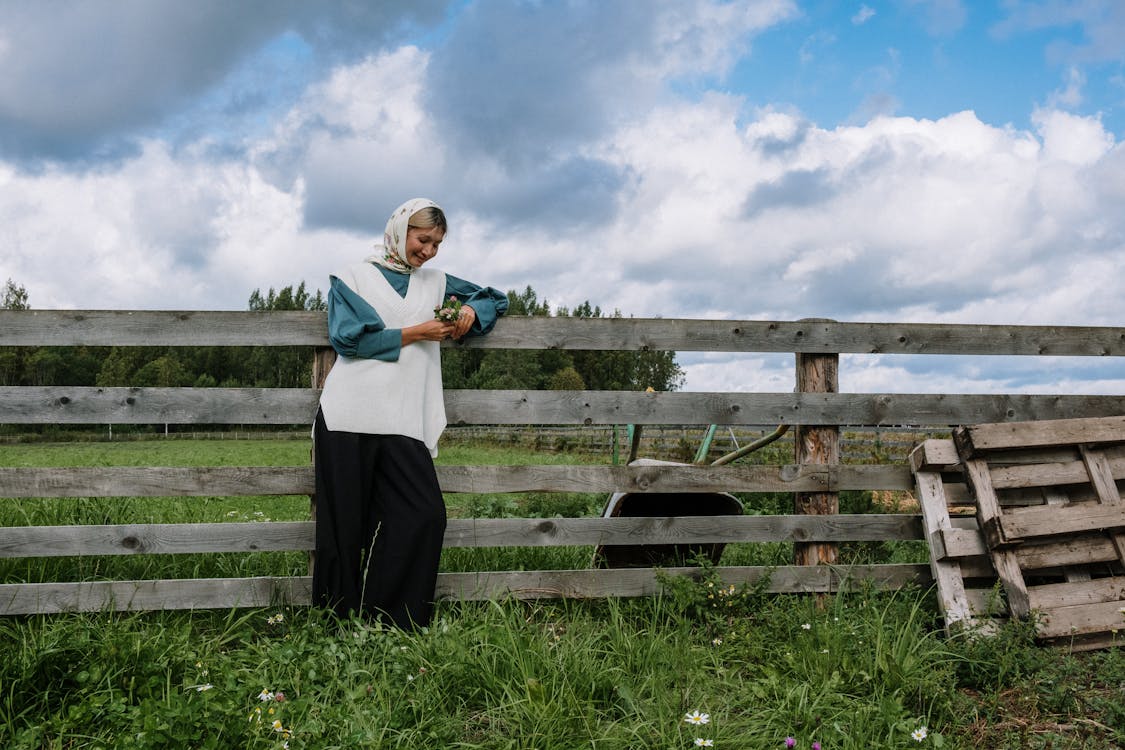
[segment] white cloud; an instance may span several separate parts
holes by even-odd
[[[962,0],[906,0],[907,5],[919,8],[922,13],[923,23],[928,33],[937,36],[946,36],[958,31],[965,25],[968,16],[968,12]]]
[[[1080,105],[1083,100],[1083,89],[1086,84],[1086,77],[1082,70],[1075,66],[1069,66],[1066,71],[1065,87],[1052,91],[1047,100],[1047,107],[1051,109],[1063,107],[1074,108]]]
[[[855,25],[862,25],[876,15],[876,11],[864,3],[852,17],[851,22]]]
[[[285,115],[231,150],[208,140],[184,148],[149,139],[132,155],[94,169],[50,163],[30,172],[0,163],[0,276],[25,284],[36,307],[241,309],[252,289],[298,283],[322,287],[329,272],[366,254],[392,208],[407,196],[426,195],[444,204],[452,223],[440,263],[450,273],[505,289],[532,286],[555,306],[590,301],[606,310],[642,316],[760,319],[835,318],[841,320],[1119,325],[1124,309],[1117,286],[1125,274],[1125,149],[1096,117],[1083,117],[1047,104],[1033,113],[1033,132],[984,122],[970,110],[931,120],[884,115],[843,127],[820,127],[797,112],[750,108],[746,98],[731,92],[684,93],[667,85],[696,75],[721,77],[758,29],[790,17],[791,3],[663,5],[641,40],[609,29],[605,38],[626,45],[619,55],[599,45],[568,79],[583,39],[535,31],[522,53],[548,57],[538,68],[566,85],[554,102],[528,80],[483,93],[474,75],[444,77],[472,64],[480,39],[462,39],[450,50],[401,46],[339,66],[306,91]],[[1025,373],[1007,379],[979,368],[935,372],[886,363],[848,375],[853,390],[965,390],[971,387],[1050,385]],[[692,355],[687,388],[708,390],[789,390],[792,358]],[[439,102],[459,80],[472,110]],[[1104,388],[1123,379],[1111,371],[1089,379]],[[487,28],[488,7],[475,6],[475,28]],[[449,117],[478,118],[463,127]]]

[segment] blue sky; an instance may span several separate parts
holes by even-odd
[[[1125,316],[1125,146],[1125,4],[1117,0],[895,0],[856,2],[813,0],[492,0],[351,2],[122,0],[107,2],[0,0],[0,275],[25,285],[35,308],[244,309],[250,291],[298,283],[324,288],[332,270],[365,256],[393,207],[408,197],[427,196],[444,205],[453,223],[439,264],[451,273],[504,289],[532,286],[556,306],[590,302],[636,316],[787,320],[808,317],[882,321],[1120,325]],[[941,391],[1122,392],[1125,370],[1119,363],[920,359],[849,360],[846,391]],[[689,389],[789,391],[793,367],[783,358],[685,355]]]
[[[864,3],[814,2],[802,5],[800,15],[763,35],[754,44],[752,54],[741,60],[729,79],[730,89],[750,92],[761,105],[790,104],[823,125],[864,121],[876,112],[934,119],[969,108],[986,122],[1029,128],[1031,110],[1046,103],[1054,91],[1067,88],[1072,63],[1081,55],[1062,53],[1061,46],[1080,48],[1085,44],[1082,24],[1059,24],[1036,30],[1011,21],[999,3]],[[1109,128],[1120,135],[1125,92],[1121,80],[1121,63],[1083,65],[1088,100],[1075,111],[1101,116]],[[1117,75],[1116,92],[1108,79]]]

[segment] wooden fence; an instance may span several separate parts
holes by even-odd
[[[886,588],[931,580],[928,564],[841,566],[834,561],[837,542],[923,540],[921,517],[913,514],[837,515],[834,498],[842,490],[913,490],[913,477],[907,464],[841,463],[838,425],[865,427],[903,425],[948,430],[950,425],[1125,414],[1125,395],[901,394],[836,392],[839,353],[1046,356],[1125,356],[1125,328],[1069,327],[635,319],[503,318],[492,335],[464,346],[517,349],[791,352],[796,355],[796,393],[747,393],[447,390],[447,413],[452,425],[795,425],[794,464],[702,466],[439,466],[438,475],[444,492],[483,493],[570,492],[608,493],[793,492],[798,513],[783,516],[508,519],[450,519],[445,544],[450,547],[766,542],[794,542],[800,564],[780,567],[721,567],[717,573],[730,584],[768,579],[767,591],[828,593],[861,579]],[[314,379],[321,379],[331,361],[323,312],[0,311],[0,346],[309,346],[318,348]],[[0,424],[309,424],[315,412],[318,389],[61,387],[0,387]],[[0,558],[312,550],[313,524],[297,522],[0,527]],[[63,497],[140,497],[312,495],[312,467],[0,468],[0,498]],[[0,585],[0,614],[43,613],[77,610],[220,608],[310,602],[310,579],[306,576],[178,580],[15,583]],[[638,596],[660,589],[657,571],[647,568],[445,573],[438,578],[439,598]],[[668,574],[692,574],[679,567]]]

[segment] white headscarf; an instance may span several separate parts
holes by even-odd
[[[375,244],[376,253],[364,259],[400,273],[413,273],[416,269],[406,261],[406,239],[409,219],[420,210],[430,207],[440,208],[435,202],[422,198],[415,198],[404,203],[393,212],[386,225],[382,244]]]

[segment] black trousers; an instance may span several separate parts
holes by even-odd
[[[344,616],[354,613],[388,622],[402,628],[428,625],[432,616],[434,592],[446,522],[446,509],[430,454],[422,442],[405,436],[361,434],[328,430],[318,410],[314,432],[316,512],[316,556],[313,574],[313,602]]]

